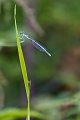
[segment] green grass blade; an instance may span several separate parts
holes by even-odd
[[[5,120],[11,118],[11,120],[16,119],[22,118],[26,117],[27,111],[26,113],[27,109],[22,108],[24,109],[14,108],[5,108],[7,109],[0,110],[0,120]],[[45,117],[45,114],[43,114],[34,110],[34,112],[32,109],[30,113],[32,114],[30,114],[32,118],[41,119],[42,119],[42,120],[46,118],[47,114]]]
[[[16,35],[17,45],[19,57],[21,68],[24,81],[26,92],[27,97],[28,101],[28,111],[27,120],[30,120],[30,91],[28,81],[27,71],[25,63],[23,54],[20,42],[20,39],[17,26],[16,19],[16,6],[15,4],[14,13],[15,27]]]

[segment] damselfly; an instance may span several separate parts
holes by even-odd
[[[41,51],[46,53],[50,56],[52,55],[45,49],[47,48],[45,48],[40,44],[36,41],[30,37],[29,37],[27,33],[21,32],[20,35],[21,43],[25,42],[25,38],[27,38],[29,41],[30,39],[30,41],[35,47]]]

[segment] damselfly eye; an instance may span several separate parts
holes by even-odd
[[[20,32],[20,37],[21,43],[23,43],[25,39],[24,38],[24,33],[22,32]]]
[[[22,32],[20,32],[20,39],[24,39],[24,33]]]

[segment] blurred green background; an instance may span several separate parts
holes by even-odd
[[[15,2],[17,5],[17,23],[19,32],[23,31],[28,32],[29,35],[44,46],[50,52],[52,56],[50,57],[34,48],[34,46],[28,42],[22,44],[22,47],[27,68],[28,72],[28,76],[31,83],[31,108],[33,111],[35,110],[45,115],[42,118],[34,117],[34,114],[32,118],[38,119],[51,120],[80,120],[80,1],[78,0],[23,0],[0,0],[0,107],[1,111],[5,109],[17,107],[20,108],[26,108],[27,104],[26,95],[22,75],[18,55],[16,43],[15,31],[14,24],[14,8]],[[10,118],[2,117],[1,120],[11,120],[15,117]],[[3,112],[3,116],[4,114],[6,112]]]

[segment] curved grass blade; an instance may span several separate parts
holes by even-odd
[[[27,109],[25,108],[20,108],[22,109],[16,108],[5,108],[7,109],[0,110],[0,120],[7,120],[5,119],[9,120],[20,119],[26,117],[27,112],[26,114]],[[31,110],[30,114],[31,112],[31,117],[35,119],[41,119],[41,120],[45,119],[45,114],[43,114],[39,112],[34,110],[35,111]],[[48,117],[48,116],[47,115],[47,117]]]
[[[20,37],[19,37],[17,25],[16,20],[16,6],[15,4],[14,13],[15,27],[16,35],[17,45],[19,57],[21,68],[24,81],[26,92],[28,103],[28,111],[26,111],[27,113],[26,112],[27,117],[26,115],[26,120],[30,120],[30,91],[28,81],[27,71],[25,63],[23,54],[20,41]]]

